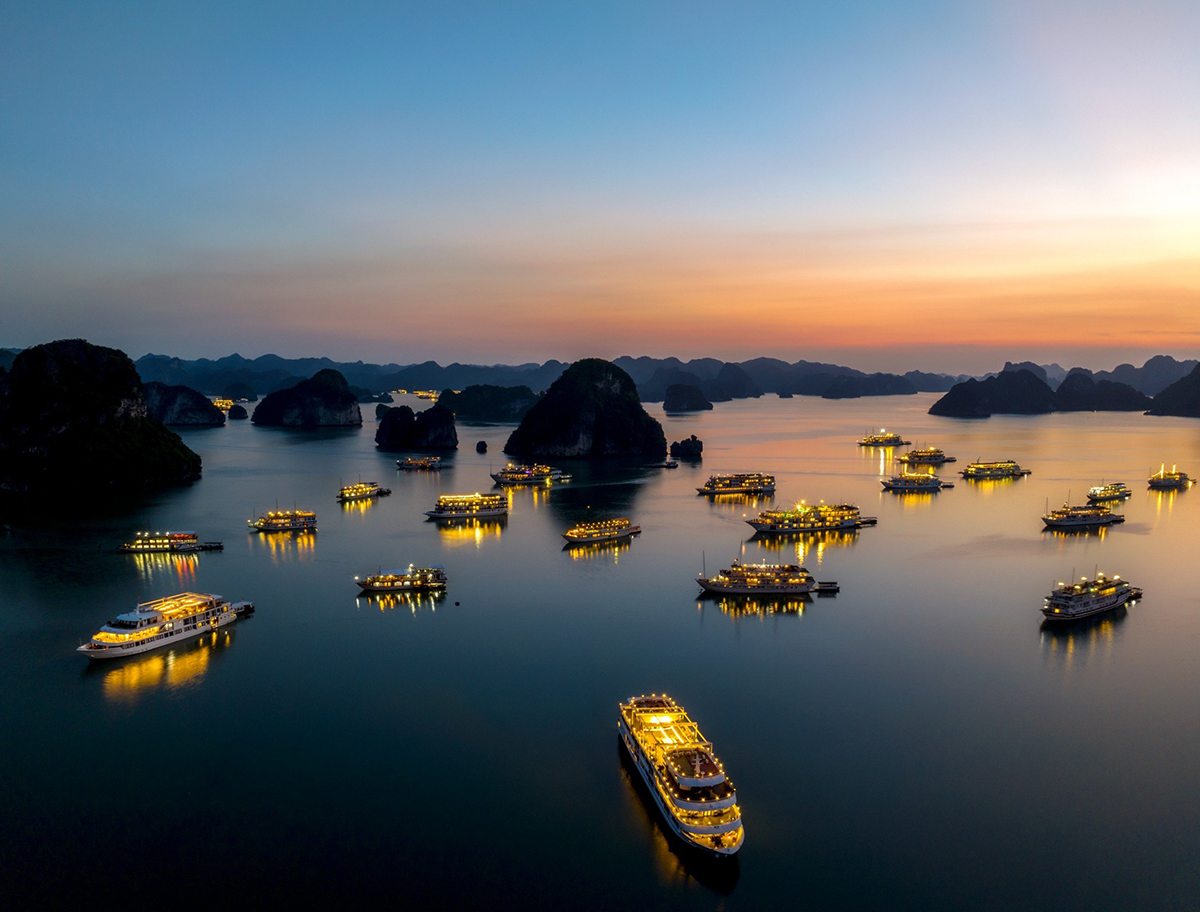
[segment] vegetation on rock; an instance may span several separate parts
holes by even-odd
[[[686,384],[673,384],[666,389],[663,405],[664,412],[681,412],[711,410],[713,405],[698,387]]]
[[[171,386],[158,382],[144,384],[144,390],[149,416],[166,425],[191,426],[223,426],[226,420],[225,414],[201,393],[186,386],[178,385]]]
[[[277,426],[307,429],[323,427],[344,427],[361,426],[362,418],[357,400],[343,376],[336,370],[324,369],[288,388],[268,394],[257,406],[252,417],[254,425]]]
[[[703,449],[703,443],[695,435],[691,435],[690,437],[680,441],[672,442],[670,446],[670,456],[688,459],[697,459],[701,458]]]
[[[380,421],[375,438],[376,446],[384,451],[426,449],[456,449],[458,444],[454,413],[439,402],[430,408],[415,414],[407,405],[388,409]]]

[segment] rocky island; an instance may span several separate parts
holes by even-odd
[[[1056,411],[1144,411],[1153,404],[1150,398],[1127,384],[1108,380],[1096,380],[1086,372],[1074,371],[1064,378],[1055,392]]]
[[[180,437],[150,416],[140,377],[132,360],[122,352],[76,339],[53,342],[28,348],[15,357],[10,371],[0,371],[0,492],[11,497],[54,497],[63,492],[63,478],[71,478],[69,503],[83,503],[107,495],[184,483],[200,477],[202,459],[185,445]]]
[[[664,411],[670,413],[709,410],[713,409],[713,404],[697,386],[686,384],[672,384],[666,388],[663,404]]]
[[[1165,416],[1200,417],[1200,364],[1188,374],[1165,388],[1155,396],[1147,412],[1148,415]]]
[[[702,458],[703,446],[703,442],[694,435],[689,436],[691,437],[682,440],[672,442],[670,446],[670,456],[680,458],[696,460]]]
[[[307,380],[303,380],[288,388],[269,393],[257,406],[251,419],[253,424],[263,426],[277,426],[306,429],[326,427],[361,427],[362,418],[357,399],[342,374],[335,369],[322,369]]]
[[[248,413],[243,405],[235,403],[230,409],[228,413],[228,418],[231,420],[244,420],[248,418]]]
[[[576,361],[553,383],[541,399],[533,406],[507,441],[504,452],[523,458],[599,457],[623,455],[662,458],[667,449],[663,428],[642,407],[634,381],[627,373],[608,361],[593,358]]]
[[[221,398],[228,399],[236,402],[240,401],[257,402],[258,398],[257,394],[254,388],[247,383],[238,381],[229,384],[224,387],[221,392]]]
[[[949,417],[970,418],[986,418],[994,414],[1045,414],[1056,410],[1055,394],[1048,384],[1030,371],[1023,370],[1007,371],[983,380],[970,379],[954,386],[929,409],[929,414]]]
[[[225,425],[226,420],[225,414],[200,392],[183,385],[169,385],[156,381],[143,385],[149,415],[165,425],[209,427]]]
[[[482,384],[469,386],[457,393],[449,389],[443,391],[439,397],[438,402],[448,407],[459,420],[500,423],[519,422],[538,401],[538,396],[527,386],[506,387]]]
[[[375,436],[376,446],[383,451],[416,450],[433,450],[456,449],[458,444],[454,413],[439,401],[427,410],[417,413],[407,406],[389,408],[382,416]]]

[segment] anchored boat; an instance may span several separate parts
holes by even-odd
[[[254,520],[248,520],[250,530],[265,533],[303,531],[317,532],[316,515],[314,511],[294,510],[286,511],[269,511]]]
[[[1077,584],[1060,583],[1045,600],[1042,612],[1047,620],[1055,622],[1077,620],[1112,610],[1142,598],[1142,590],[1133,586],[1119,576],[1108,577],[1098,572],[1093,580],[1083,576]]]
[[[397,460],[397,467],[406,471],[436,471],[441,469],[441,457],[435,456],[425,456],[423,457],[408,457],[401,460]]]
[[[410,564],[406,570],[392,570],[363,578],[355,577],[356,584],[366,593],[397,593],[442,590],[446,588],[448,580],[443,567],[417,568]]]
[[[720,571],[712,577],[698,576],[696,581],[705,592],[729,596],[800,595],[812,592],[835,592],[839,589],[837,582],[817,582],[803,566],[789,564],[744,564],[735,559],[729,568]]]
[[[537,464],[531,465],[521,465],[509,463],[505,468],[490,475],[497,484],[504,486],[534,485],[541,484],[545,485],[569,480],[570,476],[566,475],[559,469],[544,465]]]
[[[641,532],[640,526],[633,525],[627,517],[578,524],[563,533],[563,537],[572,544],[591,544],[628,538]]]
[[[897,457],[898,462],[909,465],[939,465],[956,461],[956,457],[946,455],[939,447],[926,447],[909,451]]]
[[[1170,472],[1165,472],[1165,463],[1159,471],[1150,476],[1147,483],[1151,489],[1169,490],[1174,489],[1185,489],[1191,486],[1192,482],[1187,473],[1178,471],[1174,464]]]
[[[937,492],[944,488],[953,487],[953,483],[943,481],[938,476],[924,473],[913,473],[904,472],[900,474],[880,481],[885,490],[900,493],[924,493]]]
[[[808,505],[803,501],[791,510],[773,510],[761,512],[756,519],[745,521],[759,533],[787,533],[855,530],[863,526],[877,524],[877,517],[862,517],[858,507],[850,504],[826,504]]]
[[[425,515],[438,520],[458,520],[505,516],[508,512],[508,504],[503,494],[485,494],[475,493],[466,495],[444,495],[439,497],[433,510],[426,511]]]
[[[1125,522],[1123,514],[1115,513],[1108,508],[1094,503],[1072,506],[1065,503],[1062,507],[1048,512],[1041,517],[1047,528],[1065,529],[1074,528],[1088,528]]]
[[[1090,502],[1097,503],[1116,501],[1122,500],[1132,496],[1132,492],[1124,483],[1111,483],[1090,487],[1087,497]]]
[[[344,503],[365,500],[391,494],[391,489],[382,488],[375,482],[361,482],[346,486],[342,486],[336,498],[337,502]]]
[[[136,605],[134,611],[119,615],[102,626],[89,642],[76,650],[93,660],[119,658],[143,653],[206,633],[231,623],[254,610],[253,603],[246,601],[233,603],[217,595],[186,592]]]
[[[775,479],[773,475],[754,473],[725,473],[712,475],[703,487],[697,488],[697,492],[702,495],[747,494],[756,494],[773,493],[775,489]]]
[[[120,544],[119,550],[134,553],[187,553],[211,550],[223,550],[223,543],[219,541],[200,542],[196,532],[136,532],[134,540]]]
[[[911,442],[902,438],[899,434],[881,429],[879,433],[870,433],[858,441],[859,447],[870,447],[885,448],[906,445],[910,445]]]
[[[985,480],[1011,478],[1016,478],[1032,474],[1030,470],[1021,468],[1014,460],[1003,460],[992,462],[984,462],[978,461],[970,464],[959,473],[967,480]]]

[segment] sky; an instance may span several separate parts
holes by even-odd
[[[1160,353],[1197,357],[1200,340],[1200,2],[671,2],[103,3],[0,0],[0,347],[78,336],[138,354],[328,356],[339,360],[505,362],[615,355],[832,360],[864,369],[978,372],[1026,358],[1102,368]]]

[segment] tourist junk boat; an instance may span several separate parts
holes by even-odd
[[[139,532],[135,534],[135,539],[121,544],[119,550],[132,553],[188,553],[211,550],[223,550],[223,543],[219,541],[201,542],[196,532],[187,532]]]
[[[408,457],[402,460],[397,460],[397,467],[406,471],[436,471],[440,469],[441,465],[441,457],[435,456],[426,456],[424,457]]]
[[[1178,471],[1174,464],[1172,470],[1167,472],[1164,464],[1157,473],[1152,474],[1147,481],[1150,488],[1163,490],[1172,489],[1182,489],[1190,487],[1192,481],[1186,473]]]
[[[910,465],[940,465],[956,461],[956,457],[946,455],[939,447],[926,447],[907,451],[896,458],[899,463]]]
[[[577,524],[562,534],[567,541],[573,544],[592,544],[628,538],[641,532],[640,526],[633,525],[628,518],[616,518],[612,519]]]
[[[475,493],[466,495],[444,495],[439,497],[433,510],[426,511],[425,515],[438,520],[460,520],[506,516],[508,512],[508,505],[504,494],[485,494]]]
[[[1047,528],[1062,529],[1104,526],[1124,522],[1126,517],[1103,506],[1091,503],[1084,505],[1071,506],[1065,503],[1062,507],[1054,510],[1049,510],[1041,517]]]
[[[295,509],[283,511],[269,511],[256,519],[247,521],[251,530],[264,533],[306,531],[317,532],[316,517],[315,512]]]
[[[712,748],[680,705],[667,695],[642,695],[620,705],[618,728],[622,741],[671,831],[688,846],[714,857],[731,857],[742,847],[744,830],[734,788]]]
[[[1060,583],[1044,601],[1042,612],[1047,620],[1057,622],[1077,620],[1112,610],[1141,598],[1142,590],[1131,585],[1119,576],[1109,578],[1098,572],[1093,580],[1083,576],[1077,584]]]
[[[760,494],[771,493],[775,492],[775,479],[773,475],[754,473],[725,473],[712,475],[704,486],[696,489],[699,495]]]
[[[712,577],[707,577],[702,573],[697,578],[697,582],[705,592],[727,596],[800,595],[812,592],[835,592],[839,589],[837,582],[817,582],[803,566],[788,564],[744,564],[735,559],[729,568],[720,571]]]
[[[446,588],[448,580],[443,567],[417,568],[410,564],[406,570],[396,570],[383,572],[363,578],[355,577],[356,584],[366,593],[397,593],[442,590]]]
[[[344,503],[365,500],[391,494],[391,489],[382,488],[375,482],[359,482],[341,488],[336,498],[337,502]]]
[[[894,447],[904,445],[910,445],[911,442],[903,439],[901,435],[881,429],[879,433],[870,433],[858,441],[859,447]]]
[[[1021,468],[1014,460],[1003,460],[992,462],[973,462],[959,473],[967,480],[990,480],[1022,477],[1031,474],[1031,470]]]
[[[789,510],[771,510],[761,512],[756,519],[745,521],[759,533],[800,533],[855,530],[863,526],[877,524],[877,517],[862,517],[858,507],[850,504],[826,504],[808,505],[803,501],[794,508]]]
[[[569,476],[565,475],[560,469],[538,464],[532,465],[519,465],[510,463],[503,469],[490,475],[497,484],[504,486],[547,484],[568,480]]]
[[[1112,483],[1090,487],[1087,496],[1088,502],[1098,503],[1122,500],[1132,496],[1132,491],[1124,483]]]
[[[91,660],[119,658],[146,652],[215,630],[254,610],[253,603],[246,601],[232,603],[218,595],[186,592],[137,605],[134,611],[120,615],[109,621],[85,644],[76,649]]]
[[[885,490],[900,493],[927,493],[940,491],[942,488],[953,487],[953,483],[943,481],[938,476],[924,473],[913,473],[904,472],[900,474],[880,481]]]

